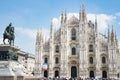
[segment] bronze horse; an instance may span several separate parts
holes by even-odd
[[[7,38],[10,45],[14,45],[14,38],[15,40],[14,31],[14,27],[12,27],[12,23],[10,23],[6,28],[3,34],[3,40],[4,44],[6,44],[5,42],[5,38],[6,40]]]

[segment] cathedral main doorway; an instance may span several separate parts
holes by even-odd
[[[48,77],[48,71],[46,69],[44,72],[44,77]]]
[[[106,71],[102,71],[102,76],[103,78],[107,78],[107,72]]]
[[[94,78],[95,76],[94,75],[94,71],[90,71],[90,78]]]
[[[72,78],[77,77],[77,70],[76,66],[72,66],[71,69],[71,76]]]
[[[55,77],[59,77],[59,71],[57,69],[55,72]]]

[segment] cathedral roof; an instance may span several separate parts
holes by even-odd
[[[68,21],[68,24],[71,25],[75,24],[79,24],[79,20],[77,19],[78,18],[73,15]]]

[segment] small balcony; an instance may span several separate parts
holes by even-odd
[[[108,67],[108,64],[101,64],[101,67]]]
[[[88,70],[95,70],[96,68],[94,63],[92,64],[88,64]]]
[[[74,44],[78,44],[77,40],[70,40],[70,45]]]
[[[74,61],[78,62],[78,55],[70,55],[68,56],[69,62]]]
[[[89,67],[95,67],[95,66],[94,62],[93,64],[88,64]]]
[[[95,53],[93,52],[89,52],[88,57],[93,56],[95,56]]]
[[[106,70],[107,69],[108,71],[108,64],[101,64],[100,70],[101,69],[102,70]]]

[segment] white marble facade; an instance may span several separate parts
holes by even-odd
[[[60,27],[56,32],[52,22],[51,25],[50,32],[50,36],[48,40],[47,41],[43,39],[43,35],[42,32],[37,31],[36,42],[36,46],[35,69],[35,75],[37,75],[43,77],[43,76],[50,77],[85,77],[96,77],[94,78],[108,77],[113,78],[111,77],[116,77],[119,75],[117,71],[117,57],[119,54],[118,42],[117,37],[115,33],[113,26],[111,31],[108,27],[108,34],[106,35],[99,33],[98,28],[97,17],[96,15],[95,23],[92,22],[87,20],[87,15],[83,3],[80,11],[79,14],[79,19],[77,18],[73,15],[69,20],[67,17],[67,13],[63,12],[61,14],[61,23]],[[47,70],[43,70],[43,64],[46,63],[48,64],[48,68]]]

